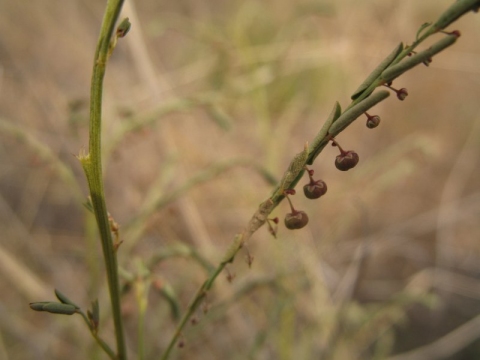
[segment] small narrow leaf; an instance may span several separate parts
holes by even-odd
[[[457,39],[457,35],[451,34],[453,35],[447,35],[427,49],[412,56],[388,68],[381,74],[381,78],[383,83],[387,83],[393,80],[408,70],[425,61],[427,61],[433,57],[436,54],[455,43]]]
[[[93,214],[94,214],[93,204],[92,203],[90,195],[85,202],[84,201],[83,205],[87,210]]]
[[[331,125],[338,119],[341,114],[341,108],[340,103],[336,102],[329,116],[310,146],[308,159],[306,164],[310,165],[313,164],[314,160],[323,149],[327,145],[329,140],[326,136],[328,135]]]
[[[332,136],[336,136],[348,126],[361,115],[366,111],[370,110],[369,109],[385,99],[390,95],[390,92],[386,90],[382,90],[374,93],[350,109],[345,111],[332,125],[329,130],[329,134]]]
[[[395,59],[403,50],[403,43],[400,43],[369,75],[362,83],[350,98],[354,100],[360,96],[366,89],[370,87],[373,83],[381,74]],[[371,89],[370,94],[375,89]],[[369,94],[365,94],[368,96]]]
[[[472,10],[478,9],[480,6],[480,0],[458,0],[450,6],[438,19],[433,26],[437,29],[440,30],[444,29],[464,14]]]
[[[62,303],[71,305],[75,306],[76,309],[80,309],[80,307],[74,303],[62,293],[57,289],[55,289],[55,294],[58,300]]]
[[[91,323],[91,327],[95,330],[98,329],[100,316],[99,311],[99,306],[98,299],[95,300],[91,302],[91,310],[87,310],[87,315]]]
[[[32,310],[39,311],[44,311],[43,306],[52,302],[32,302],[34,303],[30,303],[29,305]]]
[[[71,315],[75,313],[76,313],[77,309],[74,305],[59,303],[53,302],[49,302],[51,303],[45,304],[42,308],[42,310],[51,313],[58,314]]]
[[[427,22],[423,24],[422,24],[416,34],[416,40],[418,40],[422,32],[432,24],[431,22]]]

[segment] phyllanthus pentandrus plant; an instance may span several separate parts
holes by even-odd
[[[372,93],[376,87],[383,86],[394,92],[399,100],[404,101],[409,94],[406,88],[397,89],[392,86],[393,80],[408,70],[421,63],[427,66],[431,63],[434,55],[454,44],[461,33],[457,30],[447,32],[442,30],[461,15],[458,13],[471,11],[478,12],[478,1],[464,1],[462,5],[459,1],[450,8],[450,15],[444,13],[435,24],[426,23],[421,26],[417,33],[416,40],[409,46],[405,46],[401,42],[386,58],[366,79],[354,93],[351,97],[353,101],[342,115],[338,102],[335,106],[330,116],[315,139],[310,153],[314,155],[312,160],[305,162],[312,165],[313,160],[325,146],[325,139],[330,140],[333,146],[338,147],[340,153],[335,160],[335,167],[341,171],[347,171],[355,167],[359,161],[359,156],[354,150],[344,150],[334,138],[339,133],[343,130],[361,114],[354,109],[361,110],[367,117],[366,125],[370,130],[379,126],[381,120],[378,115],[371,115],[366,111],[374,105],[388,97],[388,93],[382,92]],[[322,181],[318,183],[315,191],[315,182],[312,178],[313,171],[306,169],[311,183],[304,186],[304,193],[306,197],[311,199],[318,198],[326,193],[326,184]],[[425,39],[434,33],[440,33],[446,36],[430,47],[420,53],[412,50]],[[286,227],[291,230],[303,228],[308,221],[301,226],[294,226],[295,222],[291,220]],[[292,214],[296,213],[288,198],[292,212],[287,215],[286,220],[292,218]],[[406,56],[411,59],[401,61]],[[324,186],[325,192],[319,189]],[[287,170],[286,176],[291,176]],[[371,98],[371,102],[366,101]]]
[[[268,223],[269,230],[274,236],[278,230],[271,225],[279,220],[270,219],[270,214],[286,196],[292,211],[285,216],[285,226],[290,229],[301,229],[308,224],[308,215],[303,211],[295,210],[289,197],[295,193],[294,189],[307,170],[310,182],[304,192],[308,198],[321,197],[326,191],[326,184],[322,181],[312,179],[313,172],[305,167],[313,164],[315,160],[329,142],[338,147],[340,154],[336,157],[335,164],[338,169],[343,171],[351,169],[357,165],[359,157],[353,150],[344,150],[338,145],[337,136],[364,113],[367,117],[367,127],[376,128],[380,122],[378,115],[371,116],[366,112],[390,95],[390,91],[376,89],[383,86],[396,93],[397,99],[404,100],[408,94],[405,88],[395,89],[392,82],[407,71],[420,64],[429,65],[437,54],[453,45],[461,35],[459,31],[445,32],[446,28],[462,16],[471,11],[478,12],[480,5],[480,0],[460,0],[455,2],[434,22],[429,22],[420,26],[414,40],[408,45],[401,43],[376,67],[352,95],[350,104],[342,111],[339,101],[335,103],[329,116],[316,136],[310,144],[306,143],[303,150],[294,156],[278,185],[267,199],[262,202],[243,230],[237,233],[218,265],[209,267],[209,276],[199,287],[181,318],[160,359],[168,359],[176,343],[180,347],[185,346],[184,328],[201,305],[218,277],[228,264],[233,262],[237,254],[263,224]],[[117,252],[121,250],[117,227],[108,215],[104,192],[101,162],[101,114],[103,81],[107,62],[119,39],[126,35],[131,26],[127,18],[114,31],[124,0],[108,0],[95,54],[91,86],[90,115],[89,152],[80,154],[79,159],[85,172],[89,187],[92,209],[96,218],[102,246],[109,288],[116,344],[116,352],[98,335],[99,309],[98,302],[94,301],[86,314],[65,296],[56,291],[59,302],[36,302],[29,304],[33,310],[67,315],[81,314],[93,336],[111,360],[126,360],[127,356],[120,305],[120,289],[118,275]],[[427,48],[416,50],[424,41],[433,36],[439,37],[437,41]],[[249,265],[254,258],[249,254]]]

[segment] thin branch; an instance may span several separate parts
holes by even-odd
[[[112,49],[110,45],[116,21],[118,19],[124,0],[108,0],[105,11],[95,54],[91,84],[89,153],[79,155],[89,186],[92,203],[100,234],[109,288],[114,324],[117,347],[117,360],[127,360],[120,304],[120,292],[116,251],[114,246],[107,212],[102,174],[101,149],[101,132],[102,128],[101,119],[103,83],[108,57]]]

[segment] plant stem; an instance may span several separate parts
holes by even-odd
[[[225,253],[221,261],[214,271],[211,272],[208,278],[199,288],[192,299],[188,307],[186,312],[181,319],[171,339],[167,348],[160,359],[164,360],[168,359],[172,349],[179,338],[184,327],[190,318],[198,307],[213,285],[217,277],[223,270],[227,264],[233,262],[235,257],[243,246],[251,237],[267,220],[268,216],[272,211],[276,205],[273,201],[269,198],[259,206],[258,210],[254,214],[244,229],[242,233],[236,235],[232,243]]]
[[[104,340],[97,334],[95,330],[92,329],[90,322],[85,314],[81,310],[79,313],[82,317],[90,330],[92,335],[100,346],[110,358],[112,360],[116,360],[117,358],[115,353],[114,352]]]
[[[127,359],[123,330],[123,325],[121,316],[117,258],[113,244],[106,206],[102,174],[101,151],[101,120],[103,84],[110,43],[114,29],[115,23],[120,13],[124,0],[108,0],[105,11],[95,54],[91,86],[89,141],[89,154],[79,156],[87,178],[92,203],[100,234],[107,276],[117,344],[117,359],[122,360]]]
[[[138,353],[137,356],[138,360],[145,360],[145,320],[147,308],[148,298],[148,287],[147,283],[150,279],[139,278],[135,284],[136,295],[136,299],[138,307],[138,344],[137,348]]]
[[[212,286],[215,280],[225,267],[228,262],[222,262],[202,285],[197,291],[195,295],[191,301],[186,312],[182,317],[176,329],[174,334],[171,339],[167,348],[163,354],[160,360],[167,360],[175,344],[181,335],[181,332],[185,325],[198,307],[201,303],[203,299]],[[240,246],[237,251],[242,247]]]

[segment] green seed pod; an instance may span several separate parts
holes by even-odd
[[[76,313],[77,309],[74,305],[59,303],[54,302],[50,302],[50,303],[44,305],[42,309],[44,311],[51,313],[58,314],[71,315],[75,313]]]

